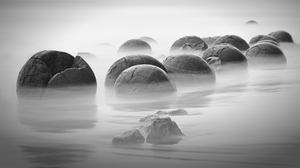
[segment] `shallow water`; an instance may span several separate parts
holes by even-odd
[[[117,27],[124,23],[114,23],[108,18],[115,19],[125,14],[130,18],[126,20],[132,24],[141,18],[132,16],[137,12],[144,16],[148,16],[152,13],[152,9],[111,8],[100,12],[98,8],[89,6],[82,9],[76,6],[65,11],[59,8],[56,15],[52,16],[51,7],[39,17],[33,14],[40,13],[40,9],[31,10],[28,6],[24,8],[18,6],[13,8],[21,14],[17,14],[14,21],[9,21],[2,19],[9,23],[4,26],[0,34],[4,37],[1,41],[2,47],[0,67],[1,80],[0,95],[0,149],[0,167],[145,167],[266,167],[300,167],[300,115],[299,111],[300,87],[300,59],[299,55],[300,47],[297,42],[300,41],[299,24],[299,17],[283,16],[279,18],[270,16],[257,18],[260,24],[255,26],[247,26],[243,24],[248,17],[238,16],[224,16],[220,18],[211,15],[210,19],[203,17],[189,17],[185,25],[169,31],[178,21],[169,20],[170,26],[165,21],[171,17],[163,13],[164,8],[157,8],[153,18],[161,14],[157,22],[163,25],[161,30],[146,21],[144,27],[140,25],[134,26],[126,25],[124,29],[118,31]],[[179,87],[177,95],[170,98],[156,98],[152,100],[121,101],[112,101],[105,95],[104,84],[105,75],[110,65],[118,58],[116,50],[120,44],[129,38],[145,35],[152,36],[157,39],[159,44],[155,49],[153,56],[161,60],[161,54],[168,55],[168,49],[174,40],[182,35],[191,34],[202,36],[229,34],[237,34],[247,40],[257,34],[264,34],[279,29],[287,29],[294,36],[295,44],[281,44],[281,48],[286,55],[288,61],[286,69],[264,69],[250,68],[247,75],[240,76],[235,72],[224,74],[217,74],[216,85],[212,88],[183,88]],[[95,54],[97,58],[85,58],[96,74],[98,85],[96,97],[66,92],[53,94],[48,98],[19,100],[16,94],[16,78],[21,67],[30,56],[41,49],[54,49],[66,51],[75,54],[79,52],[90,52]],[[113,146],[111,142],[113,137],[139,125],[139,119],[160,110],[182,108],[188,110],[189,116],[171,116],[172,120],[176,121],[185,135],[178,144],[168,145],[154,145],[146,144],[131,146]],[[176,9],[166,8],[173,14],[182,19],[195,14],[195,10],[184,9],[177,14],[173,13]],[[77,15],[58,17],[71,10],[80,9]],[[43,17],[49,18],[49,23],[43,22]],[[53,28],[47,26],[56,24],[62,26]],[[224,19],[231,23],[224,26]],[[81,22],[75,20],[89,18]],[[8,17],[13,15],[6,10]],[[31,23],[26,21],[32,17]],[[23,18],[25,22],[18,23]],[[179,13],[186,13],[182,17]]]

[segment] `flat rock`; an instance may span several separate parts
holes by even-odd
[[[141,132],[137,129],[132,130],[128,131],[127,131],[122,134],[122,135],[115,137],[112,139],[112,143],[117,145],[128,144],[141,144],[145,142],[145,139]]]

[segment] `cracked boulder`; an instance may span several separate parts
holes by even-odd
[[[214,45],[227,44],[229,44],[235,47],[241,51],[244,51],[248,49],[249,47],[248,43],[245,40],[238,36],[234,35],[227,35],[223,36],[219,38],[215,41]]]
[[[133,144],[141,144],[145,142],[145,139],[141,132],[137,129],[132,130],[128,131],[127,131],[122,134],[122,135],[115,137],[112,139],[112,143],[116,145]]]
[[[199,37],[195,36],[186,36],[179,39],[174,42],[170,49],[170,53],[171,55],[184,54],[193,54],[198,55],[202,53],[202,52],[208,48],[207,44]]]
[[[176,87],[171,82],[166,72],[164,71],[160,68],[159,67],[147,64],[144,64],[140,65],[136,65],[129,68],[123,71],[116,80],[114,87],[115,93],[120,96],[134,96],[147,95],[160,94],[173,93],[176,91]]]
[[[128,55],[143,54],[151,54],[152,50],[150,45],[146,42],[144,40],[138,39],[132,39],[127,41],[121,45],[118,51],[119,54],[124,56]]]
[[[287,61],[285,56],[281,49],[278,47],[272,44],[268,43],[259,43],[249,48],[246,52],[246,56],[250,64],[263,65],[282,64],[286,64]]]
[[[233,47],[229,45],[217,45],[215,46],[210,48],[204,52],[202,58],[216,70],[221,70],[237,68],[241,68],[246,69],[248,64],[247,65],[247,60],[243,53],[234,47]]]
[[[215,81],[215,74],[214,72],[206,62],[200,57],[194,55],[190,55],[184,54],[182,55],[172,56],[168,56],[163,62],[163,64],[167,70],[169,74],[170,77],[175,80],[177,84],[188,85],[197,85],[205,83],[214,83]]]
[[[58,74],[62,72],[67,71],[66,75],[71,75],[70,78],[76,78],[77,80],[76,82],[68,82],[67,85],[60,85],[61,86],[77,86],[78,84],[78,80],[81,80],[83,74],[85,75],[87,74],[94,77],[94,74],[85,61],[80,57],[75,58],[71,55],[67,53],[58,51],[49,51],[45,50],[37,53],[32,56],[25,64],[20,71],[18,76],[17,83],[17,93],[19,94],[26,93],[26,89],[33,89],[32,92],[39,92],[38,95],[42,91],[49,86],[49,81],[53,80],[52,78]],[[79,71],[85,71],[76,74],[70,73],[69,69],[73,70],[76,69]],[[87,84],[92,84],[96,85],[96,79],[93,77],[93,81],[88,81]],[[80,83],[86,84],[84,81]],[[86,79],[85,77],[82,79]]]
[[[267,41],[265,40],[269,41],[273,41],[274,43],[278,43],[278,42],[274,37],[267,35],[259,35],[252,37],[249,42],[250,45],[256,44],[258,42],[263,41]]]
[[[146,141],[147,143],[156,144],[175,144],[179,142],[182,138],[184,135],[178,126],[174,121],[172,121],[170,117],[166,117],[168,118],[156,118],[151,121],[151,125],[150,123],[145,129],[146,135],[147,133]]]
[[[291,34],[287,32],[282,30],[277,31],[273,32],[272,32],[267,35],[269,35],[275,38],[278,42],[282,42],[293,43],[293,39],[291,35],[289,35]]]
[[[106,76],[105,82],[105,86],[108,87],[113,87],[116,80],[122,72],[126,69],[135,65],[146,64],[148,64],[156,66],[167,72],[167,71],[163,65],[157,60],[154,58],[150,56],[144,55],[132,55],[121,58],[114,63],[113,64],[109,69]]]

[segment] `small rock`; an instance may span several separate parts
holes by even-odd
[[[186,110],[182,109],[177,109],[175,110],[170,111],[167,113],[171,116],[175,116],[188,115],[188,112]]]
[[[146,140],[147,143],[156,144],[175,144],[179,142],[184,135],[180,129],[177,124],[168,117],[169,118],[158,118],[154,119],[150,125],[146,128],[146,132],[148,133]]]
[[[250,20],[245,23],[249,25],[254,25],[258,24],[258,22],[254,20]]]
[[[145,142],[145,138],[144,137],[138,129],[134,129],[134,130],[127,131],[125,132],[121,135],[113,138],[112,141],[113,144],[141,144]]]

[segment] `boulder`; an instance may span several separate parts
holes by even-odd
[[[243,53],[242,53],[236,48],[229,45],[217,45],[215,46],[210,48],[203,53],[203,57],[202,58],[210,64],[216,70],[220,70],[236,68],[247,68],[247,60]]]
[[[261,43],[267,43],[275,45],[279,47],[281,45],[279,43],[271,40],[260,40],[262,41],[258,41],[258,42],[254,44]]]
[[[96,55],[93,54],[89,52],[79,52],[78,51],[77,56],[81,56],[80,57],[89,59],[90,58],[96,58]]]
[[[48,87],[58,87],[77,86],[84,86],[95,85],[96,83],[96,79],[94,74],[92,70],[88,64],[79,56],[76,56],[73,63],[72,67],[65,70],[56,74],[50,79],[48,83]]]
[[[219,38],[215,41],[214,45],[226,44],[230,44],[237,48],[238,49],[242,51],[244,51],[248,49],[249,47],[248,43],[245,40],[238,36],[234,35],[226,35],[224,36],[223,36]]]
[[[136,65],[129,68],[125,70],[120,74],[115,83],[114,86],[115,93],[118,95],[134,95],[132,96],[159,94],[169,93],[173,93],[176,91],[176,87],[171,82],[166,72],[164,71],[160,68],[159,67],[147,64],[142,64],[144,65]]]
[[[254,20],[250,20],[245,23],[249,25],[254,25],[258,24],[258,22]]]
[[[249,42],[249,44],[253,45],[254,44],[258,42],[267,40],[270,41],[274,41],[275,43],[279,43],[278,42],[274,37],[267,35],[258,35],[253,37],[252,37]]]
[[[272,44],[268,43],[259,43],[249,48],[246,52],[246,56],[249,62],[249,63],[254,64],[263,65],[282,64],[286,64],[287,61],[285,56],[283,52],[282,52],[280,48]]]
[[[185,36],[175,41],[172,45],[170,49],[170,53],[171,55],[184,54],[193,54],[198,55],[208,48],[207,44],[199,37],[195,36]]]
[[[92,70],[84,60],[80,57],[75,58],[71,55],[64,52],[56,51],[41,51],[32,56],[25,64],[20,71],[18,76],[17,83],[17,91],[18,95],[26,92],[27,88],[33,89],[32,92],[39,92],[44,90],[43,88],[55,86],[59,87],[68,86],[88,85],[92,84],[96,85],[96,80]]]
[[[118,52],[120,55],[127,55],[144,54],[151,54],[152,50],[150,45],[146,42],[140,39],[131,39],[122,44],[119,49]]]
[[[141,132],[137,129],[132,130],[128,131],[127,131],[122,134],[122,135],[115,137],[112,139],[112,143],[117,145],[132,144],[141,144],[145,142],[145,139]]]
[[[182,109],[178,109],[174,110],[168,111],[168,114],[171,116],[177,116],[188,115],[188,112],[186,110]]]
[[[146,141],[147,143],[156,144],[175,144],[179,142],[184,135],[178,126],[175,122],[171,120],[172,119],[168,117],[166,118],[158,118],[154,119],[151,123],[146,129],[147,137],[146,136]]]
[[[217,39],[221,37],[222,36],[215,36],[211,37],[205,37],[201,39],[208,45],[208,47],[212,46]]]
[[[273,37],[279,42],[284,42],[293,43],[293,39],[291,35],[287,32],[282,30],[277,31],[273,32],[272,32],[267,35],[269,35]]]
[[[114,84],[116,80],[123,71],[128,68],[135,65],[144,64],[148,64],[156,66],[167,72],[166,68],[157,60],[154,58],[150,56],[144,55],[132,55],[121,58],[114,63],[113,64],[109,69],[106,76],[105,82],[105,86],[108,87],[113,87]]]
[[[170,77],[174,79],[177,83],[182,84],[194,85],[194,84],[198,85],[201,83],[210,83],[215,82],[215,74],[214,72],[206,62],[200,57],[194,55],[190,55],[184,54],[182,55],[172,56],[168,56],[163,62],[163,64],[167,70],[169,74]]]
[[[144,37],[140,37],[139,39],[144,41],[148,43],[152,48],[156,45],[158,44],[156,40],[152,38],[147,36],[142,36]]]

